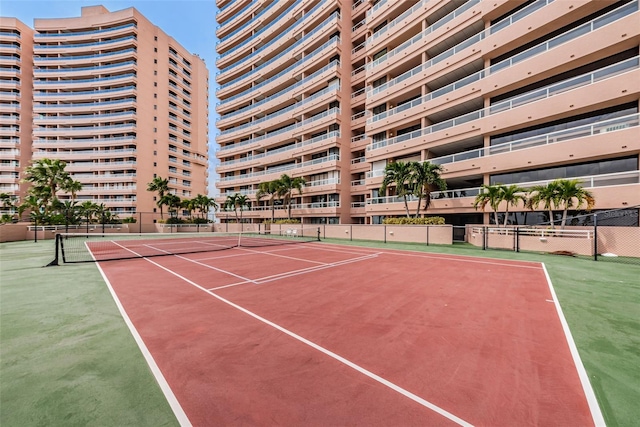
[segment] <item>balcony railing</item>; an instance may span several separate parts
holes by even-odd
[[[127,67],[132,65],[136,65],[136,61],[126,61],[124,62],[117,63],[106,65],[95,66],[87,67],[70,67],[51,69],[47,69],[35,67],[34,72],[35,74],[40,73],[70,73],[80,71],[99,71],[113,68],[122,67]]]
[[[572,177],[572,179],[577,179],[582,187],[587,188],[640,184],[640,170],[606,174],[576,177]],[[483,190],[482,186],[469,188],[455,189],[443,191],[436,191],[431,193],[432,200],[445,199],[456,199],[468,197],[475,197]],[[404,198],[396,196],[371,198],[367,200],[367,205],[376,204],[399,203],[404,203]],[[538,181],[517,183],[518,186],[527,189],[536,186],[543,186],[549,184],[553,179]],[[411,196],[406,198],[409,201],[418,201],[417,197]]]
[[[82,59],[103,59],[112,56],[134,52],[136,52],[136,48],[123,49],[125,50],[107,52],[105,53],[90,55],[84,55],[74,56],[70,55],[55,57],[44,57],[34,56],[34,64],[38,65],[43,62],[54,61],[70,61]]]
[[[69,96],[90,95],[95,95],[99,94],[112,93],[124,91],[135,90],[137,86],[133,85],[128,85],[130,86],[126,86],[110,89],[97,90],[85,91],[62,91],[51,93],[47,92],[47,93],[38,92],[34,93],[34,97],[65,97]]]
[[[80,32],[65,32],[61,33],[51,34],[36,33],[35,36],[36,41],[40,39],[52,38],[59,37],[65,37],[83,35],[92,35],[99,34],[107,32],[116,31],[129,28],[136,28],[136,24],[128,24],[119,26],[102,29]]]
[[[288,86],[284,89],[264,99],[230,113],[222,115],[219,120],[222,120],[237,116],[274,100],[281,96],[293,91],[297,88],[306,86],[308,82],[312,80],[326,71],[332,68],[337,68],[337,62],[333,62],[328,65],[290,86]],[[229,101],[232,99],[230,98],[224,101]],[[236,96],[232,97],[236,99]]]
[[[257,73],[261,72],[265,69],[269,69],[268,67],[275,62],[283,57],[288,53],[298,47],[295,43],[294,45],[267,61],[263,63],[258,67],[227,83],[220,85],[220,90],[245,80]],[[316,56],[326,48],[334,44],[338,44],[340,40],[338,36],[334,36],[328,41],[311,53],[312,54],[307,55],[284,70],[280,74],[287,72],[302,64],[307,63],[314,57]]]
[[[639,57],[634,57],[616,64],[609,66],[591,73],[576,77],[544,88],[520,95],[508,100],[503,101],[486,108],[479,110],[445,121],[434,124],[416,131],[392,138],[375,142],[367,146],[367,150],[372,150],[423,136],[428,134],[487,116],[508,110],[538,100],[545,99],[558,94],[593,84],[606,78],[610,78],[620,74],[638,69],[640,64]]]
[[[44,45],[38,44],[34,45],[34,50],[36,51],[40,49],[71,49],[81,47],[102,46],[121,42],[129,40],[136,40],[136,36],[129,36],[121,38],[115,39],[111,39],[104,41],[94,42],[88,43],[72,44],[70,43],[58,45]]]
[[[309,166],[339,160],[339,155],[334,154],[324,157],[300,163],[284,165],[284,166],[270,168],[263,171],[249,173],[240,175],[221,177],[219,181],[224,182],[234,181],[237,180],[258,177],[274,173],[277,173],[294,169],[300,169]]]
[[[533,147],[564,142],[605,133],[608,133],[640,126],[640,113],[626,116],[613,119],[605,120],[586,125],[578,126],[562,130],[534,136],[506,143],[469,151],[428,159],[429,162],[440,165],[458,162],[486,156],[505,153]]]
[[[335,137],[339,137],[340,134],[339,131],[334,131],[327,134],[323,135],[278,149],[272,150],[262,153],[247,156],[243,158],[224,162],[220,162],[220,167],[228,166],[230,165],[248,162],[273,155],[292,150],[308,145],[331,138]]]
[[[220,132],[220,135],[224,135],[252,127],[256,125],[273,119],[287,113],[314,102],[319,98],[329,93],[339,90],[339,84],[334,84],[301,101],[258,119],[245,124],[228,129]]]
[[[217,74],[225,73],[255,58],[261,53],[266,51],[279,42],[283,38],[287,36],[291,37],[291,35],[295,30],[295,26],[290,28],[286,31],[281,33],[275,38],[257,50],[246,56],[241,60],[236,62],[224,69],[220,70]],[[306,43],[308,40],[312,40],[317,34],[328,26],[337,23],[339,18],[339,12],[335,12],[324,21],[310,32],[305,35],[293,45],[282,52],[273,59],[276,60],[291,51]]]
[[[219,152],[227,151],[252,144],[268,138],[274,137],[283,133],[289,132],[318,120],[322,120],[328,116],[341,113],[339,108],[333,108],[302,121],[286,127],[252,139],[220,148]]]

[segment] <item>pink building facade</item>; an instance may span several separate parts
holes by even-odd
[[[380,223],[386,216],[404,216],[404,203],[390,191],[379,193],[385,166],[394,161],[428,161],[442,165],[448,191],[435,192],[427,214],[444,216],[448,224],[489,223],[490,216],[472,206],[482,184],[517,184],[525,188],[559,178],[576,178],[596,196],[596,209],[617,209],[640,205],[640,111],[640,14],[637,1],[575,1],[569,0],[495,1],[395,0],[361,1],[322,0],[306,2],[280,1],[219,0],[218,26],[218,137],[220,203],[230,194],[244,194],[251,200],[243,216],[253,223],[271,219],[268,198],[254,199],[259,184],[284,174],[303,177],[307,183],[301,195],[294,192],[292,215],[306,223]],[[523,205],[513,208],[509,223],[543,222],[543,212],[528,212]],[[276,217],[286,217],[285,209],[276,209]],[[412,211],[418,201],[410,201]]]
[[[82,7],[82,16],[62,19],[36,19],[34,25],[33,52],[28,61],[33,63],[33,91],[22,93],[21,99],[33,108],[32,133],[20,139],[33,160],[48,158],[64,160],[72,177],[82,183],[82,189],[77,194],[77,201],[81,203],[88,200],[105,206],[122,218],[157,210],[155,194],[147,191],[147,184],[157,176],[169,179],[170,192],[187,199],[207,192],[208,132],[208,72],[203,60],[187,51],[177,42],[133,8],[110,12],[102,6]],[[59,198],[64,201],[72,196],[60,193]]]

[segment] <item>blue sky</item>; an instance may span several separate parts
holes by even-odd
[[[79,17],[81,13],[81,7],[101,4],[110,11],[114,11],[134,7],[148,19],[192,53],[196,53],[204,59],[211,74],[210,79],[210,131],[210,178],[216,176],[214,172],[215,122],[216,118],[215,109],[215,55],[215,14],[217,10],[214,0],[132,0],[128,1],[114,0],[93,1],[81,0],[0,0],[0,16],[17,18],[33,29],[34,19],[41,18]],[[210,181],[209,186],[209,192],[213,194],[214,186]]]

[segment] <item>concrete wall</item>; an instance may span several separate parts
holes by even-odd
[[[18,241],[22,241],[26,240],[27,228],[27,224],[2,224],[0,227],[0,243]]]

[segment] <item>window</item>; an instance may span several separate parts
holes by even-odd
[[[158,37],[156,36],[154,36],[154,41],[158,41]]]
[[[156,52],[158,52],[157,48],[154,47],[154,52],[158,53]]]
[[[385,48],[374,54],[373,59],[374,61],[383,56],[386,55],[387,51],[387,49]]]
[[[154,64],[157,64],[157,59],[154,59]]]

